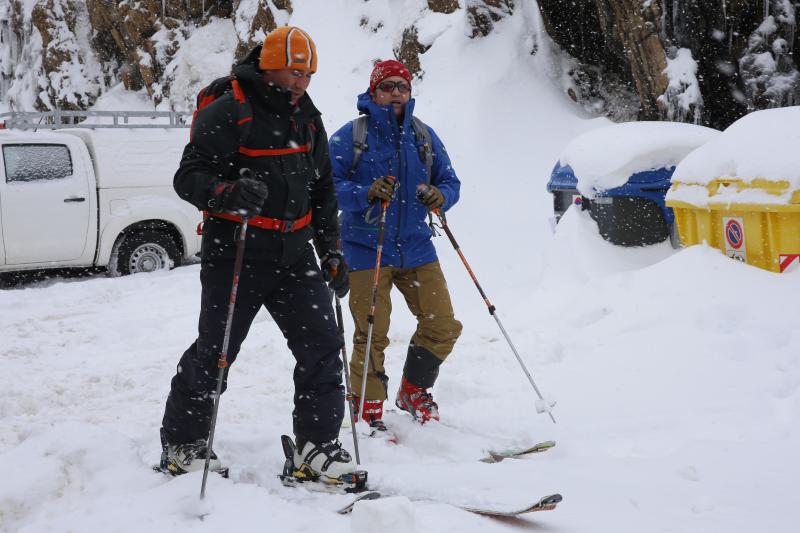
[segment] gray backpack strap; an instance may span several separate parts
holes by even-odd
[[[428,127],[416,116],[412,116],[412,127],[414,131],[417,142],[420,159],[425,163],[427,174],[428,184],[432,179],[432,167],[435,154],[433,149],[432,136]],[[439,235],[433,221],[432,214],[428,212],[429,226],[434,237]]]
[[[353,128],[352,127],[353,147],[353,160],[351,165],[350,174],[354,173],[359,162],[363,152],[368,149],[368,145],[366,143],[368,123],[368,116],[364,115],[357,118],[351,121]]]
[[[432,137],[429,128],[420,119],[415,116],[412,116],[412,127],[415,133],[419,150],[420,159],[425,162],[429,184],[432,178],[432,170],[433,160],[435,156],[433,149]]]

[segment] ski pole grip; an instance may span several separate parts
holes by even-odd
[[[430,185],[426,184],[420,184],[417,188],[416,193],[417,199],[421,201],[422,202],[424,196],[430,191],[431,187]]]

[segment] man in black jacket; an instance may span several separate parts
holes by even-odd
[[[215,390],[233,276],[236,237],[243,215],[248,218],[244,257],[229,341],[228,362],[232,364],[256,314],[263,304],[281,329],[296,360],[293,423],[297,449],[294,458],[295,469],[333,484],[356,468],[337,438],[345,408],[339,354],[343,341],[332,311],[329,287],[341,298],[348,292],[347,268],[338,246],[337,203],[331,173],[327,137],[319,113],[306,92],[318,60],[313,40],[300,28],[282,27],[268,34],[262,47],[253,51],[233,69],[232,90],[199,109],[173,185],[180,196],[208,214],[203,227],[201,278],[202,295],[198,337],[183,355],[171,384],[161,430],[163,448],[162,467],[175,475],[204,468]],[[210,470],[223,469],[212,450]],[[312,239],[321,263],[319,267],[310,243]]]

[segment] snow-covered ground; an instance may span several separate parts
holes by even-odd
[[[583,119],[549,83],[547,57],[527,55],[524,36],[535,23],[534,8],[523,6],[488,39],[469,41],[462,26],[428,14],[420,32],[438,39],[423,59],[426,78],[416,89],[417,111],[443,138],[463,184],[461,202],[449,213],[449,225],[544,395],[557,399],[556,424],[533,410],[535,395],[446,238],[435,241],[464,331],[434,390],[445,423],[418,427],[396,412],[386,416],[400,434],[400,445],[361,440],[362,461],[376,488],[400,495],[357,505],[351,517],[333,513],[350,498],[283,488],[276,477],[283,464],[279,435],[291,431],[292,358],[267,312],[259,314],[230,377],[230,389],[222,398],[215,448],[232,470],[229,481],[211,475],[205,501],[199,501],[201,474],[168,479],[149,470],[159,457],[158,428],[175,363],[195,335],[200,291],[197,266],[123,278],[58,279],[0,293],[0,360],[3,382],[0,398],[0,528],[4,532],[154,533],[183,531],[460,532],[520,531],[585,532],[792,532],[800,521],[798,501],[800,392],[799,273],[776,275],[729,260],[714,249],[699,246],[675,252],[666,244],[627,250],[604,242],[588,214],[570,209],[552,236],[547,221],[553,210],[544,186],[557,156],[573,136],[608,121]],[[355,115],[355,93],[366,86],[370,57],[389,57],[394,24],[386,2],[354,3],[341,0],[297,5],[291,22],[309,30],[320,50],[320,71],[310,89],[331,130]],[[554,491],[565,497],[557,510],[512,520],[486,519],[442,503],[502,503],[512,508]],[[400,300],[395,303],[387,360],[392,389],[397,386],[414,321]],[[551,439],[557,448],[529,458],[488,465],[477,461],[487,450]],[[365,9],[385,26],[374,34],[357,26]],[[351,448],[349,429],[340,438]]]

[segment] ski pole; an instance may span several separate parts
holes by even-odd
[[[371,343],[374,324],[374,319],[376,304],[381,261],[385,231],[385,227],[387,212],[390,201],[382,199],[380,216],[376,258],[371,295],[370,309],[367,317],[368,327],[367,342],[365,350],[365,356],[363,365],[359,415],[362,419],[364,415],[365,398],[368,368],[368,364],[371,358]],[[395,182],[393,188],[397,190],[398,182]],[[392,181],[394,181],[394,177],[388,176]]]
[[[345,343],[343,343],[341,351],[345,375],[345,382],[348,404],[354,447],[355,455],[357,466],[360,466],[360,459],[356,426],[356,421],[353,406],[353,398],[346,349]],[[344,336],[344,330],[342,310],[340,299],[338,296],[335,296],[335,304],[336,318],[340,333]],[[332,274],[335,276],[335,272]]]
[[[490,315],[494,318],[507,342],[539,399],[553,422],[556,422],[544,398],[502,324],[496,312],[495,306],[491,303],[483,290],[449,227],[443,212],[438,207],[431,210],[438,218],[447,236],[456,252],[460,258],[486,305]],[[429,186],[425,185],[421,185],[418,189],[417,196],[421,198],[427,191]]]
[[[239,234],[235,259],[232,287],[229,300],[228,310],[221,354],[218,360],[218,366],[219,370],[217,380],[216,395],[214,401],[210,431],[208,440],[200,498],[204,499],[207,479],[209,470],[211,454],[219,405],[221,396],[225,370],[228,366],[227,356],[233,317],[244,253],[246,232],[248,225],[248,219],[243,217]]]
[[[357,432],[355,426],[355,419],[353,405],[353,398],[351,386],[350,376],[345,344],[343,341],[341,352],[345,376],[345,385],[353,439],[354,446],[354,450],[357,466],[360,466],[360,458],[358,445]],[[331,290],[335,300],[335,308],[337,324],[339,330],[344,340],[344,330],[342,310],[340,298],[336,295],[335,291]],[[333,267],[331,274],[332,278],[336,278],[338,267],[338,261]]]
[[[209,469],[216,422],[223,385],[225,369],[229,366],[227,359],[230,336],[240,276],[242,268],[245,246],[246,233],[248,225],[248,218],[244,215],[239,232],[233,274],[233,278],[222,348],[218,363],[219,372],[218,372],[216,392],[208,441],[201,488],[200,499],[204,498]],[[240,171],[240,177],[250,177],[251,170],[243,167]]]

